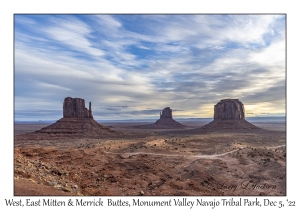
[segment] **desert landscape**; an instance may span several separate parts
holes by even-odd
[[[23,195],[128,196],[242,196],[248,195],[255,196],[286,196],[286,122],[272,119],[258,119],[246,120],[243,104],[237,99],[224,99],[215,105],[214,118],[205,120],[195,119],[175,121],[172,116],[172,110],[168,107],[162,110],[158,120],[151,123],[135,121],[109,122],[99,124],[93,117],[90,103],[88,110],[81,99],[74,99],[69,97],[64,100],[63,113],[64,117],[53,124],[41,123],[15,123],[14,156],[14,196]]]
[[[21,196],[190,196],[287,196],[287,143],[286,127],[287,99],[286,49],[287,17],[285,13],[258,14],[83,14],[14,14],[14,78],[13,82],[14,112],[14,196]]]

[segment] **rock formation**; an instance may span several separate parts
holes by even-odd
[[[91,108],[91,101],[89,104],[89,111],[85,106],[85,99],[66,97],[63,104],[63,118],[91,118],[93,119]]]
[[[230,119],[245,119],[245,113],[243,104],[237,99],[224,99],[217,103],[214,107],[214,119],[223,119],[221,120]]]
[[[54,134],[62,136],[74,136],[91,137],[96,136],[107,135],[116,134],[116,132],[107,127],[104,126],[100,124],[93,119],[89,118],[62,118],[55,123],[46,127],[45,127],[38,131],[36,131],[36,133],[45,134],[49,134],[53,135]]]
[[[172,120],[172,109],[171,111],[170,107],[165,107],[167,108],[163,109],[162,113],[160,113],[160,119],[165,118],[171,118]]]
[[[135,127],[147,129],[181,129],[186,127],[186,126],[181,124],[173,119],[172,116],[172,109],[169,108],[171,107],[166,107],[160,114],[160,119],[158,120],[153,124],[139,126],[135,126]]]
[[[85,103],[84,99],[67,97],[64,101],[63,106],[63,117],[55,123],[41,129],[33,133],[24,134],[16,137],[22,139],[29,139],[27,138],[34,139],[59,139],[81,137],[96,137],[109,135],[115,135],[119,134],[111,129],[100,124],[93,119],[91,107],[91,102],[89,102],[89,110],[85,107]]]
[[[237,99],[224,99],[217,103],[214,107],[214,120],[208,124],[207,124],[200,128],[202,130],[209,131],[230,130],[228,131],[239,130],[248,130],[259,129],[259,128],[245,120],[245,114],[244,105]]]

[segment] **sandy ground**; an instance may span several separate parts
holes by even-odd
[[[193,130],[198,124],[188,123],[189,127],[183,131],[175,130],[167,130],[137,129],[132,126],[137,124],[120,123],[112,124],[106,126],[123,133],[121,136],[96,139],[83,138],[79,139],[43,140],[15,140],[14,160],[15,172],[15,195],[113,195],[118,196],[125,195],[179,195],[183,196],[192,195],[286,195],[286,137],[284,124],[263,124],[263,130],[248,132],[215,132],[203,133]],[[42,125],[19,124],[15,126],[15,134],[34,131]]]

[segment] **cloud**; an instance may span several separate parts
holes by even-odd
[[[96,20],[99,24],[100,25],[103,27],[105,27],[105,29],[116,30],[121,27],[122,27],[122,24],[116,20],[116,19],[109,15],[97,15],[92,18],[96,18]]]
[[[49,39],[53,39],[64,45],[68,45],[73,50],[78,51],[82,53],[87,53],[92,56],[101,56],[105,53],[100,49],[95,48],[91,42],[88,38],[92,38],[91,32],[93,32],[88,25],[81,21],[75,18],[63,18],[53,18],[52,23],[58,23],[54,26],[46,27],[42,29],[46,34]]]
[[[179,110],[177,114],[183,117],[211,117],[213,113],[213,105],[223,98],[240,98],[243,103],[262,110],[269,106],[272,114],[284,110],[285,90],[285,16],[271,15],[44,15],[15,15],[15,110],[44,110],[60,109],[64,98],[68,96],[82,98],[93,103],[93,111],[101,116],[116,118],[123,118],[151,116],[155,117],[155,112],[169,106]],[[256,110],[252,113],[266,113]]]

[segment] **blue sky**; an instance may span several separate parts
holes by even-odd
[[[213,106],[222,98],[238,98],[245,105],[246,117],[257,116],[270,116],[285,115],[285,90],[286,86],[285,53],[285,15],[14,15],[15,51],[15,79],[14,83],[15,99],[15,120],[55,120],[61,118],[63,101],[66,96],[84,98],[87,106],[91,100],[94,118],[98,120],[113,119],[157,119],[161,110],[168,106],[172,108],[174,118],[213,117]]]

